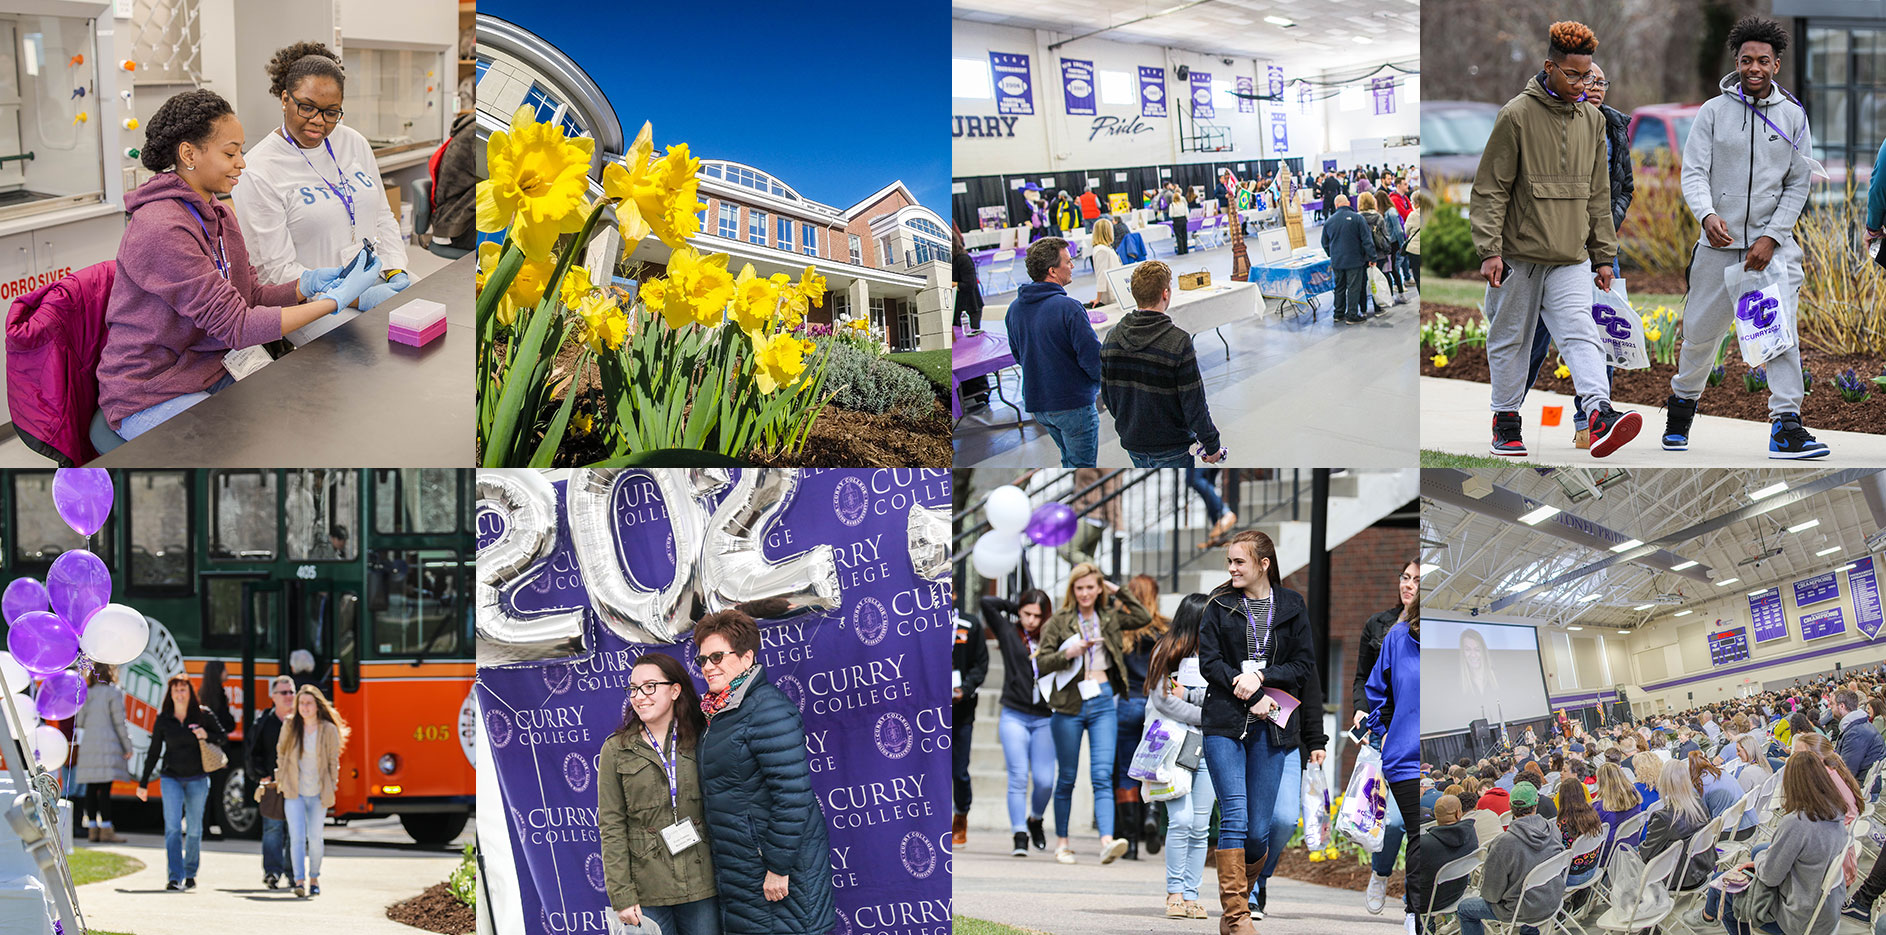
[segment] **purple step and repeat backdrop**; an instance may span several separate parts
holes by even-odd
[[[479,697],[491,762],[480,765],[481,783],[494,774],[505,803],[526,929],[555,933],[603,933],[610,920],[597,833],[596,768],[600,745],[622,720],[632,659],[650,650],[678,655],[703,689],[690,628],[702,613],[749,601],[769,601],[758,659],[804,717],[811,777],[829,828],[838,935],[943,935],[951,926],[949,711],[952,637],[948,590],[949,472],[942,470],[683,470],[562,472],[488,471],[479,472]]]

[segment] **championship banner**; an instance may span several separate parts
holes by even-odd
[[[1190,93],[1193,104],[1193,116],[1210,119],[1215,118],[1215,113],[1210,73],[1191,71],[1190,76]]]
[[[1066,111],[1070,115],[1092,116],[1096,114],[1096,91],[1094,81],[1094,69],[1091,61],[1062,59],[1061,63]]]
[[[1270,64],[1267,68],[1267,79],[1269,95],[1275,98],[1281,99],[1284,93],[1285,86],[1284,69],[1280,66]]]
[[[1287,154],[1289,146],[1288,141],[1288,128],[1287,115],[1280,107],[1271,111],[1271,142],[1272,156],[1282,158]]]
[[[1138,66],[1141,106],[1141,115],[1149,117],[1167,117],[1167,110],[1164,71],[1163,67],[1149,66]]]
[[[1032,85],[1028,54],[1006,53],[990,51],[990,57],[997,108],[997,113],[1001,115],[1030,115],[1034,113],[1032,98]]]
[[[1877,639],[1883,623],[1886,623],[1886,615],[1883,615],[1876,573],[1873,558],[1869,556],[1854,560],[1852,568],[1847,572],[1849,590],[1855,613],[1855,626],[1870,640]]]
[[[494,783],[505,807],[480,814],[480,834],[489,850],[501,831],[515,866],[515,907],[493,903],[499,935],[607,933],[615,913],[608,901],[598,825],[598,776],[600,746],[624,720],[633,660],[650,651],[675,655],[704,691],[691,631],[700,616],[739,605],[761,620],[758,659],[768,681],[797,706],[803,718],[811,782],[828,828],[837,935],[930,935],[948,931],[951,915],[949,743],[952,631],[948,577],[950,478],[948,470],[618,470],[478,472],[478,699],[487,757],[479,757],[479,783]]]
[[[1374,107],[1374,115],[1395,114],[1395,80],[1393,76],[1384,77],[1371,79],[1370,86]]]
[[[1253,79],[1247,75],[1241,75],[1236,77],[1236,85],[1239,96],[1237,108],[1239,113],[1254,113],[1256,101],[1251,97],[1255,93]]]
[[[1310,111],[1310,105],[1312,98],[1312,91],[1310,86],[1306,83],[1301,83],[1298,88],[1298,101],[1300,114],[1307,115]]]

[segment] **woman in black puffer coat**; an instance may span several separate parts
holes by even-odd
[[[826,820],[811,784],[803,722],[795,705],[769,681],[754,657],[761,641],[755,620],[738,610],[707,615],[696,626],[697,663],[709,685],[701,705],[709,721],[700,743],[700,774],[724,935],[827,935],[836,924]]]

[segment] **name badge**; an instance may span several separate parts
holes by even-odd
[[[229,351],[225,355],[224,368],[238,381],[266,366],[272,360],[266,350],[258,345]]]
[[[661,830],[661,835],[671,855],[678,854],[701,840],[697,830],[691,819],[683,819]]]
[[[1241,664],[1241,672],[1244,674],[1261,675],[1267,666],[1266,660],[1260,659],[1255,660],[1244,660]]]
[[[1099,696],[1100,692],[1100,682],[1093,680],[1084,680],[1078,683],[1078,691],[1083,700],[1090,700]]]

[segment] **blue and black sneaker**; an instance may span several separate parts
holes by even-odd
[[[1771,428],[1770,459],[1806,459],[1824,457],[1831,453],[1829,447],[1815,440],[1802,424],[1797,413],[1783,413],[1773,421]]]
[[[1662,446],[1665,451],[1686,451],[1693,420],[1697,410],[1697,400],[1685,400],[1672,394],[1666,401],[1666,430],[1662,438]]]
[[[1863,925],[1870,924],[1870,901],[1866,904],[1862,905],[1857,895],[1845,903],[1841,910],[1841,916],[1857,921]]]

